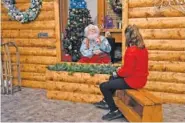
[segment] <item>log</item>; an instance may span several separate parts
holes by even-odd
[[[69,101],[75,102],[90,103],[94,103],[99,101],[102,100],[103,97],[101,95],[87,94],[76,93],[70,92],[54,91],[47,91],[47,98],[52,99],[64,100]]]
[[[99,74],[95,74],[94,76],[90,76],[90,74],[88,73],[74,73],[73,75],[69,75],[68,72],[58,71],[60,72],[55,71],[51,71],[47,70],[46,75],[46,80],[51,81],[60,81],[72,83],[85,83],[89,85],[97,85],[108,80],[109,79],[109,75]]]
[[[92,94],[96,94],[100,95],[101,93],[100,89],[96,86],[94,85],[83,84],[73,83],[64,82],[58,81],[59,82],[55,81],[46,81],[49,83],[46,88],[48,88],[48,90],[53,90],[67,92],[72,92],[77,93],[75,92],[79,93]],[[52,83],[52,87],[51,85]]]
[[[185,83],[185,74],[184,73],[170,72],[162,72],[150,71],[149,74],[148,80],[151,81],[157,81],[170,82],[181,83]]]
[[[174,39],[183,40],[185,39],[185,35],[184,31],[185,33],[185,28],[175,28],[177,29],[173,28],[175,29],[140,29],[140,31],[144,39],[161,39],[159,40],[164,39]]]
[[[164,7],[163,9],[159,9],[156,7],[143,7],[129,8],[129,18],[141,18],[156,17],[184,17],[185,15],[183,12],[179,11],[178,12],[179,6],[175,5],[177,6],[173,6],[173,8],[171,7]]]
[[[22,72],[27,72],[40,73],[45,73],[47,68],[46,69],[47,65],[43,65],[33,64],[21,64],[20,67],[22,68],[20,68]],[[13,71],[16,71],[17,70],[17,66],[13,66]]]
[[[180,51],[185,51],[185,40],[146,40],[144,41],[146,46],[149,50],[165,50]]]
[[[129,19],[129,23],[130,25],[134,25],[134,24],[138,27],[142,29],[158,29],[173,28],[185,28],[185,21],[184,23],[185,17],[161,17],[159,18],[133,18]]]
[[[23,29],[30,29],[34,30],[39,29],[55,29],[55,21],[35,21],[31,23],[23,24],[20,23],[15,21],[3,21],[2,24],[2,29],[11,30],[12,28],[12,30],[16,29],[14,30],[18,29],[22,30]]]
[[[56,57],[41,56],[21,56],[20,59],[20,63],[23,64],[34,64],[49,65],[56,64]],[[12,59],[12,63],[16,63],[16,56],[13,55],[11,61]]]
[[[55,38],[55,33],[54,29],[52,30],[44,30],[40,29],[42,30],[2,30],[2,38],[38,38],[38,34],[41,33],[48,33],[48,37],[46,38]]]
[[[54,10],[54,6],[53,2],[42,2],[41,12],[42,11],[49,11]],[[24,3],[19,3],[17,2],[16,6],[20,11],[24,11],[28,9],[30,6],[30,1],[27,3],[28,2]],[[7,13],[7,9],[6,8],[2,6],[1,8],[1,12],[3,13]]]
[[[185,62],[168,61],[149,61],[149,70],[152,71],[168,72],[180,72],[185,73]]]
[[[129,17],[128,13],[129,9],[129,0],[122,0],[123,5],[122,10],[123,11],[122,14],[123,22],[122,20],[123,25],[122,32],[126,32],[125,31],[129,23]],[[126,50],[124,49],[126,49],[125,46],[126,48],[125,43],[122,43],[122,48],[123,46],[122,51],[122,57],[124,55]],[[121,38],[122,36],[122,41],[125,41],[126,39],[125,33],[120,34],[122,35]],[[124,64],[124,60],[122,60],[122,64]]]
[[[19,47],[19,51],[20,55],[36,56],[56,56],[56,48],[51,48],[53,49],[49,48],[42,48],[28,47]],[[16,50],[15,47],[9,47],[9,52],[10,50],[11,55],[15,55],[16,54]],[[4,54],[3,48],[2,50],[2,54]]]
[[[24,80],[22,80],[22,87],[34,88],[45,89],[46,89],[46,82],[40,81]],[[13,82],[14,85],[17,85],[17,80],[14,79]]]
[[[9,38],[12,38],[19,37],[19,30],[1,30],[1,37],[3,38],[7,38],[5,37]]]
[[[25,72],[21,72],[21,79],[24,80],[28,80],[41,81],[45,81],[46,80],[45,77],[45,73],[37,73]],[[17,78],[17,72],[13,72],[14,79],[15,78]]]
[[[57,42],[56,43],[56,48],[57,62],[61,62],[62,57],[61,59],[62,53],[63,50],[60,49],[62,49],[61,44],[61,31],[60,27],[61,29],[60,16],[61,16],[59,10],[60,10],[59,5],[59,0],[55,0],[54,2],[54,6],[55,12],[54,10],[55,18],[55,34]]]
[[[179,94],[185,94],[185,84],[179,83],[172,83],[164,82],[152,81],[148,81],[145,87],[147,89],[151,91],[162,92],[170,93]]]
[[[149,60],[156,61],[180,61],[184,62],[185,60],[185,51],[149,51]]]
[[[39,15],[35,20],[36,21],[41,21],[54,20],[54,11],[42,11]],[[1,20],[3,21],[7,21],[14,22],[10,20],[12,20],[10,16],[7,15],[7,13],[2,13],[1,16]],[[31,22],[34,23],[34,22],[35,21]]]
[[[11,42],[15,42],[17,46],[22,47],[45,47],[52,48],[56,48],[56,39],[52,38],[54,39],[27,39],[13,38],[4,38],[3,40],[2,38],[2,43]]]
[[[156,5],[160,5],[161,1],[162,0],[129,0],[129,8],[138,7],[151,7],[152,5],[152,7]],[[163,0],[163,3],[169,3],[169,0]],[[176,5],[178,4],[174,2],[170,2],[173,4],[171,5]]]
[[[176,103],[185,104],[185,94],[176,94],[170,93],[156,92],[151,92],[151,93],[160,98],[161,98],[162,102],[165,103]]]

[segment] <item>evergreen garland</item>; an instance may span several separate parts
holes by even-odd
[[[3,5],[4,3],[5,8],[9,9],[8,10],[8,15],[14,20],[16,20],[22,23],[26,23],[32,21],[36,19],[39,13],[42,6],[42,0],[31,0],[31,4],[29,8],[26,11],[22,12],[15,7],[15,0],[2,0]]]
[[[92,77],[95,74],[107,74],[111,75],[114,71],[116,71],[119,66],[107,65],[103,65],[87,64],[77,64],[73,63],[69,64],[65,63],[59,63],[61,64],[51,65],[47,67],[49,69],[47,70],[56,71],[65,71],[69,72],[70,76],[71,75],[76,72],[87,73],[89,73]]]

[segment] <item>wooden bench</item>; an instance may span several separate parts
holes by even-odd
[[[163,120],[162,105],[162,101],[156,97],[152,94],[145,90],[141,89],[142,90],[124,90],[126,91],[120,90],[116,91],[116,94],[114,99],[116,104],[119,109],[127,119],[130,122],[162,122]]]

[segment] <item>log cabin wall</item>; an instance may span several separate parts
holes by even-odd
[[[157,9],[154,5],[154,0],[128,0],[128,13],[126,10],[123,14],[124,16],[128,16],[128,24],[134,24],[139,27],[147,47],[149,50],[149,66],[150,74],[148,78],[149,80],[146,88],[151,91],[156,95],[162,97],[163,102],[172,102],[185,103],[185,35],[185,14],[177,10],[173,8],[168,7],[161,9]],[[7,14],[7,10],[2,6],[1,10],[2,28],[2,42],[6,42],[11,41],[15,42],[19,47],[20,52],[21,56],[20,60],[21,62],[21,68],[22,84],[27,87],[46,88],[46,66],[54,63],[60,62],[60,56],[59,23],[59,17],[58,0],[43,0],[43,5],[40,14],[36,20],[27,24],[21,24],[16,21],[11,21]],[[16,0],[17,4],[16,5],[20,10],[24,10],[28,8],[30,1],[28,0]],[[38,38],[38,32],[48,33],[48,38]],[[15,51],[12,49],[11,51],[13,56],[11,61],[15,62]],[[174,5],[175,8],[178,8],[178,5]],[[123,42],[123,48],[124,46],[124,39]]]
[[[28,87],[45,88],[45,78],[46,66],[51,64],[55,64],[57,62],[59,53],[57,49],[59,49],[58,45],[57,44],[59,41],[59,37],[57,33],[59,28],[58,21],[58,17],[57,0],[43,0],[41,11],[37,19],[27,24],[22,24],[19,22],[9,19],[11,18],[7,15],[7,11],[2,4],[1,13],[2,13],[1,17],[2,21],[1,25],[2,29],[2,43],[11,41],[15,42],[18,46],[20,51],[21,73],[22,81],[22,85]],[[16,7],[21,10],[23,11],[29,8],[30,2],[30,0],[16,0]],[[16,62],[15,50],[13,49],[14,48],[10,49],[12,56],[12,62]],[[48,37],[46,38],[38,38],[38,33],[48,33]],[[14,76],[16,76],[16,72],[14,72]],[[12,69],[15,71],[15,68]],[[13,81],[16,82],[16,80]]]
[[[185,102],[185,11],[184,13],[178,10],[180,7],[175,3],[171,8],[170,6],[161,8],[154,7],[155,3],[155,0],[129,0],[128,21],[129,24],[134,24],[138,26],[143,37],[146,45],[149,51],[149,66],[150,74],[148,78],[149,80],[146,88],[152,91],[156,95],[161,97],[166,102]],[[167,0],[163,0],[166,2]]]

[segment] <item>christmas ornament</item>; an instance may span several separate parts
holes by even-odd
[[[87,8],[86,2],[83,0],[71,0],[70,3],[70,8],[76,8],[74,9],[79,8],[83,8],[81,9],[85,8],[83,9]]]
[[[15,7],[15,1],[13,0],[3,0],[2,2],[4,5],[6,9],[7,7],[8,11],[8,15],[14,20],[16,20],[22,23],[26,23],[32,21],[36,19],[39,13],[42,6],[42,0],[31,0],[31,4],[29,8],[26,11],[22,12]]]

